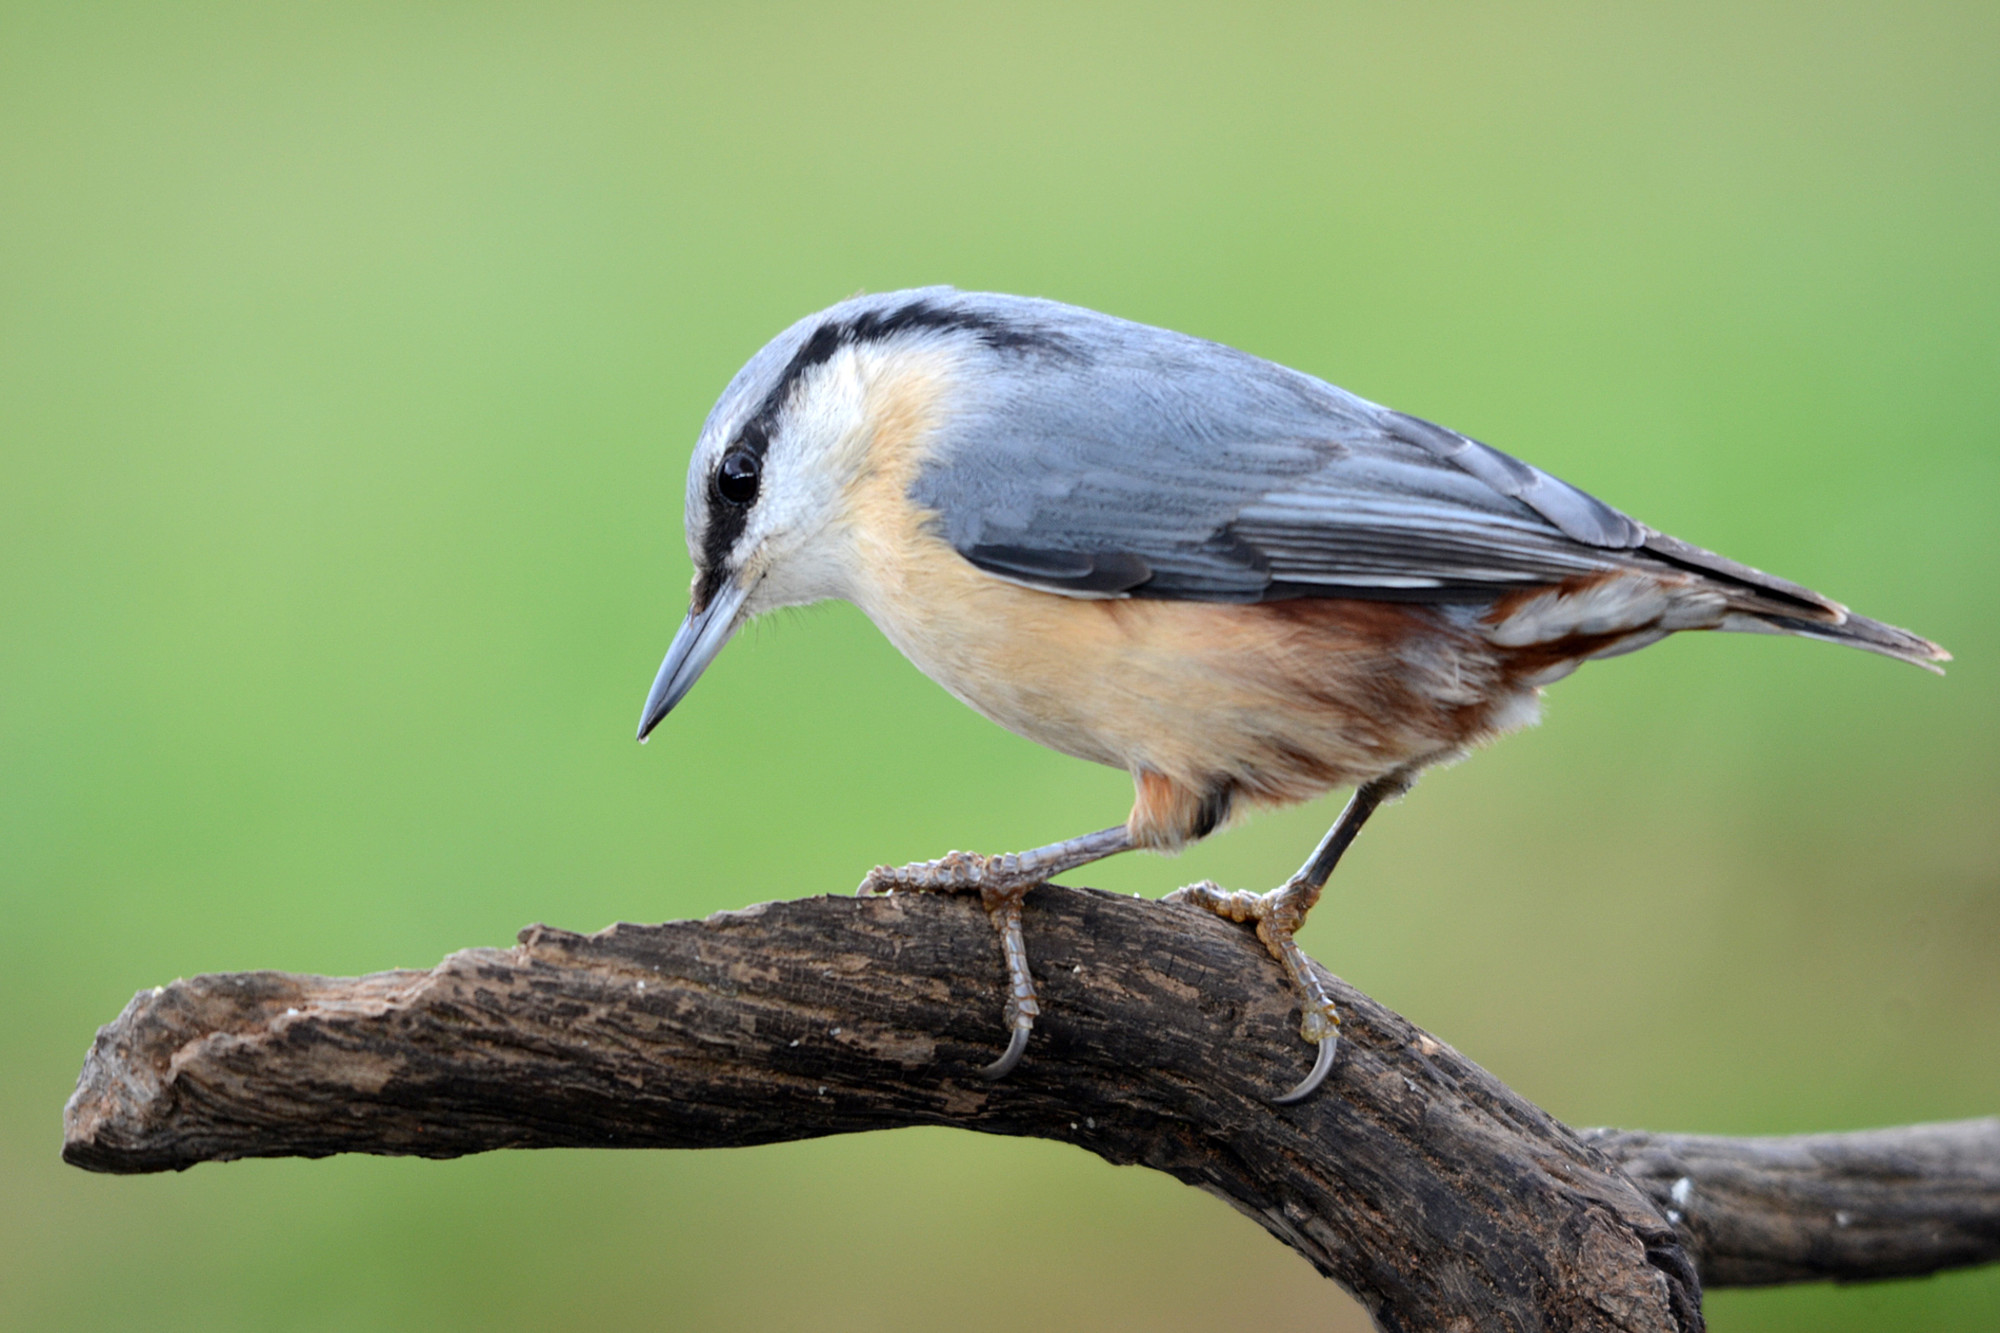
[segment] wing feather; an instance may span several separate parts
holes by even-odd
[[[1317,379],[1219,344],[1053,302],[1009,296],[951,293],[962,316],[1016,335],[971,346],[979,372],[967,376],[910,493],[957,551],[996,576],[1071,596],[1132,596],[1244,602],[1305,595],[1351,595],[1413,600],[1480,600],[1502,591],[1621,569],[1676,569],[1733,589],[1733,606],[1839,624],[1845,609],[1809,590],[1665,536],[1540,469],[1443,426],[1379,406]]]
[[[985,347],[961,409],[947,424],[913,491],[957,551],[997,576],[1070,595],[1162,597],[1234,601],[1344,592],[1425,599],[1476,597],[1629,564],[1652,532],[1620,512],[1526,463],[1435,424],[1377,406],[1309,376],[1213,343],[1057,304],[1020,298],[980,297],[995,307],[987,313],[1075,351],[1065,356],[1024,357]]]

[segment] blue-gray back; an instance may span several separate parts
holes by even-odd
[[[926,290],[880,298],[899,310],[919,301],[992,323],[1012,336],[985,349],[986,369],[950,422],[912,497],[937,513],[946,539],[967,558],[997,574],[1063,591],[1241,601],[1342,590],[1422,599],[1478,594],[1595,571],[1648,536],[1642,525],[1547,474],[1441,427],[1382,408],[1315,378],[1221,345],[1054,302]]]

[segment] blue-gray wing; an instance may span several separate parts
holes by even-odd
[[[1024,335],[1012,347],[982,347],[978,373],[963,380],[961,404],[915,482],[911,497],[934,513],[943,535],[966,559],[998,576],[1069,595],[1160,597],[1245,602],[1300,595],[1353,595],[1425,600],[1468,598],[1628,565],[1655,533],[1605,504],[1531,466],[1442,427],[1374,405],[1314,378],[1216,344],[1046,301],[958,295]]]

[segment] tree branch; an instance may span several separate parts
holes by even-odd
[[[1347,1037],[1325,1090],[1297,1107],[1266,1104],[1310,1063],[1281,974],[1249,933],[1200,911],[1050,886],[1030,895],[1026,927],[1045,1012],[1020,1069],[997,1085],[975,1077],[1000,1046],[1001,964],[992,929],[973,901],[940,897],[813,898],[658,926],[620,925],[590,937],[534,926],[513,950],[467,949],[434,968],[339,980],[266,972],[201,977],[142,993],[98,1037],[66,1112],[65,1160],[93,1170],[143,1173],[241,1157],[365,1152],[445,1157],[506,1146],[708,1147],[744,1145],[919,1123],[1073,1142],[1115,1163],[1149,1165],[1224,1198],[1357,1295],[1386,1329],[1700,1330],[1699,1264],[1711,1285],[1904,1274],[2000,1258],[2000,1120],[1774,1141],[1572,1131],[1406,1020],[1332,978]]]
[[[1921,1275],[2000,1259],[2000,1118],[1840,1133],[1758,1138],[1732,1138],[1609,1130],[1589,1130],[1582,1136],[1617,1162],[1677,1224],[1707,1287],[1764,1285],[1829,1279],[1847,1281]]]

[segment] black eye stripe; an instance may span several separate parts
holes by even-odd
[[[702,545],[699,577],[692,602],[697,610],[705,606],[731,574],[730,557],[745,528],[760,485],[763,454],[768,447],[768,435],[759,423],[746,424],[709,475],[709,505]],[[734,472],[738,479],[727,483],[735,493],[725,489],[725,471]],[[749,463],[746,487],[743,462]]]

